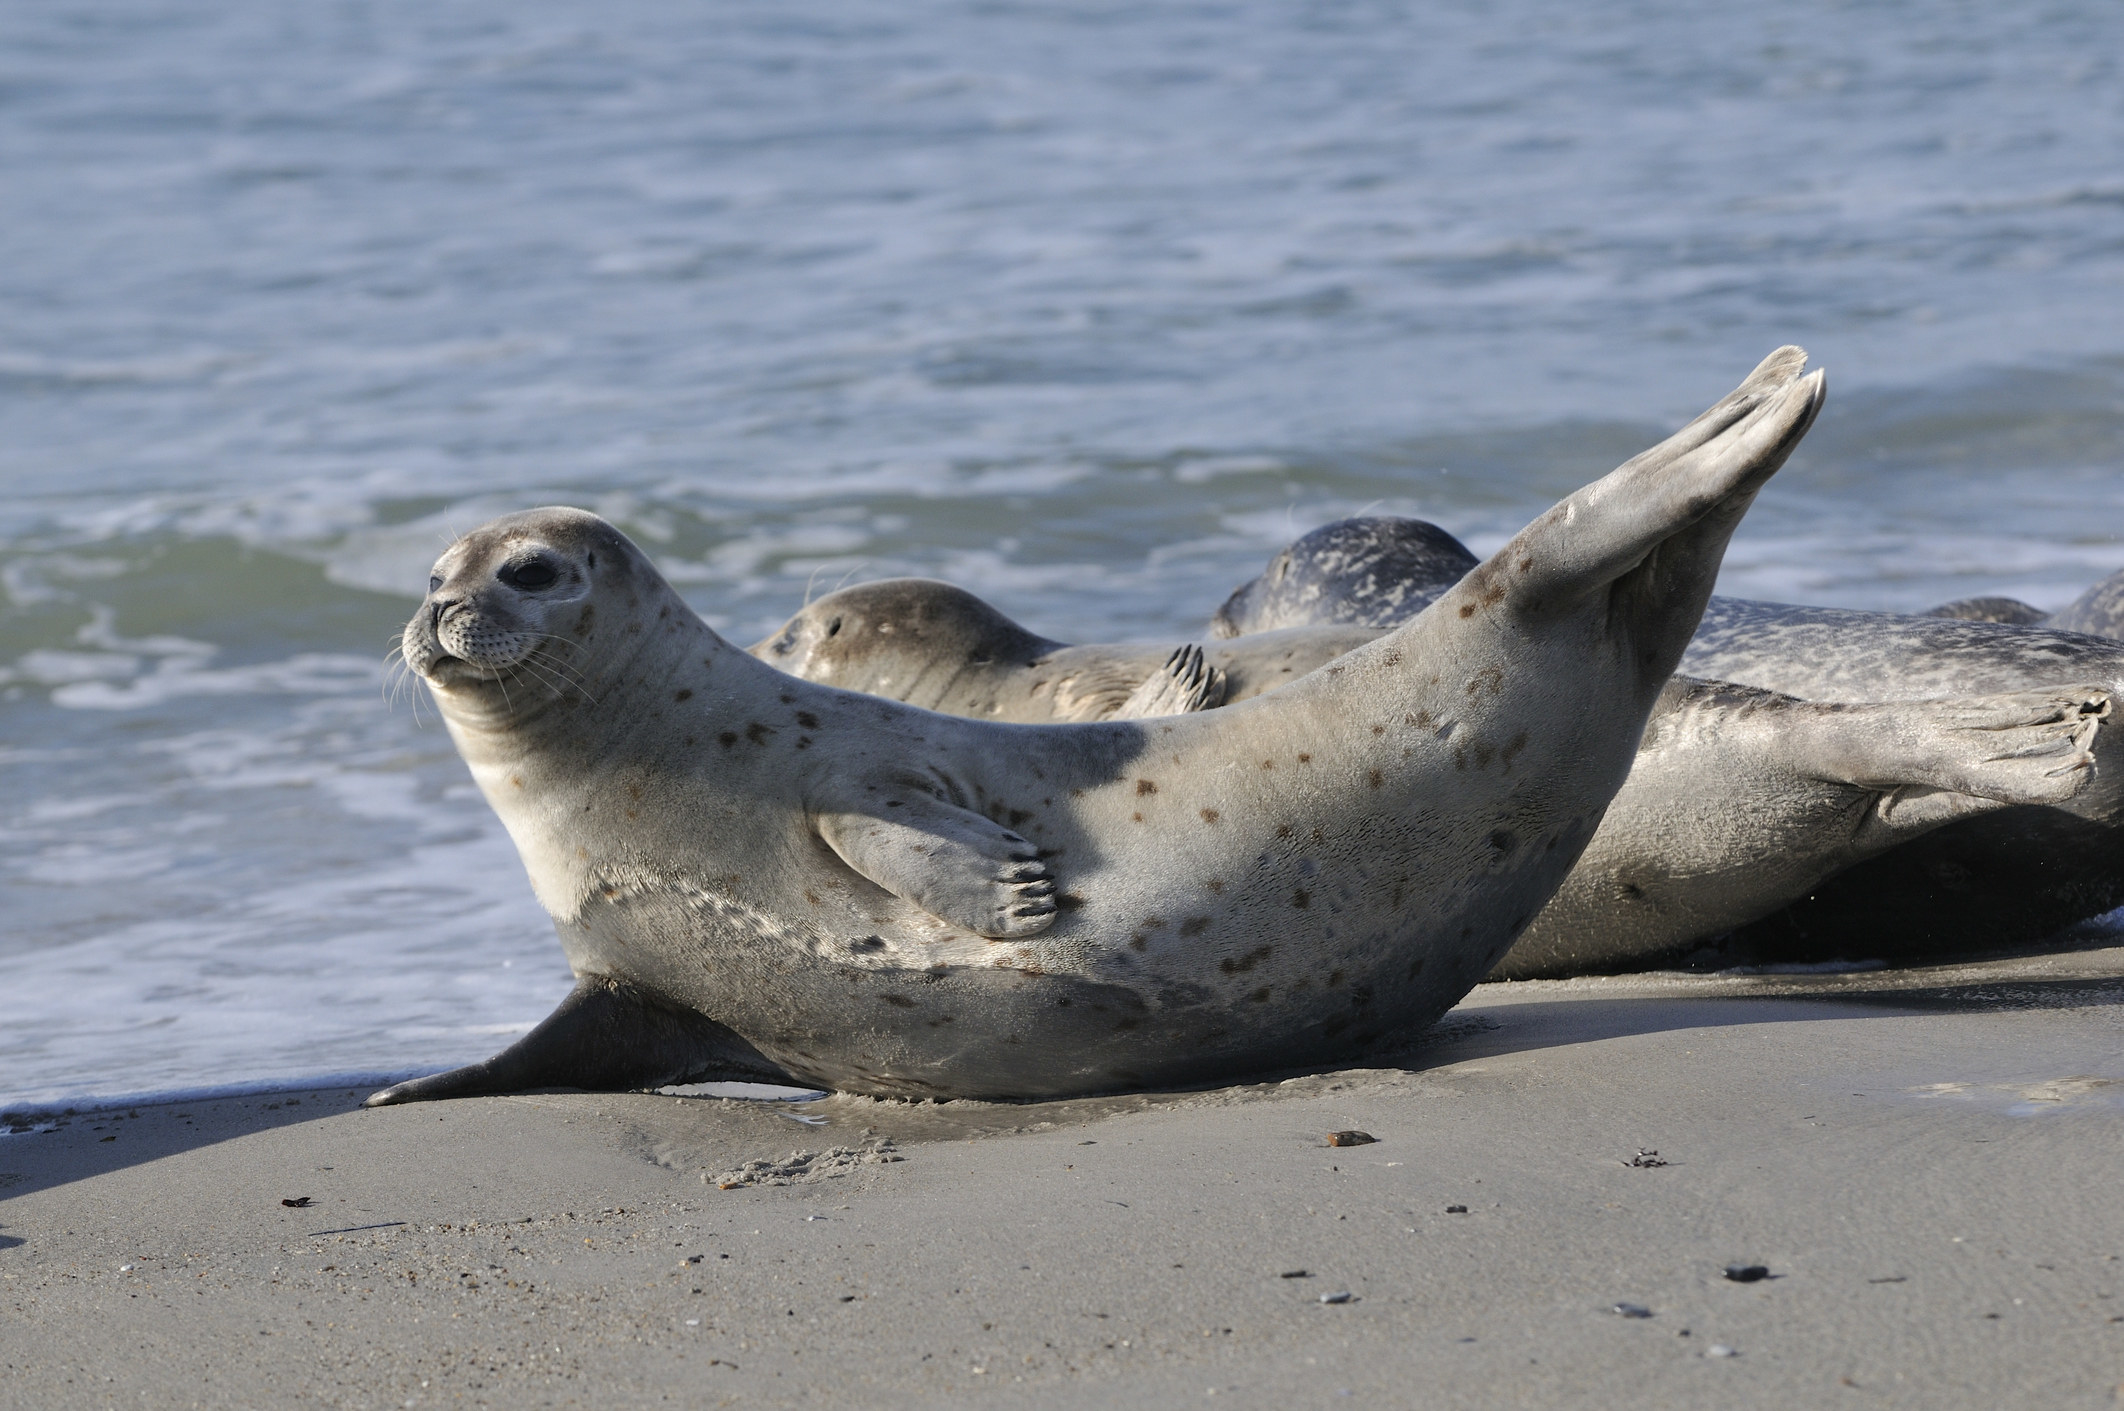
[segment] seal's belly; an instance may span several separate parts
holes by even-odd
[[[1058,936],[1011,943],[963,942],[944,959],[898,935],[795,923],[708,888],[668,882],[601,891],[558,930],[576,971],[624,978],[727,1025],[795,1076],[839,1090],[898,1096],[1054,1096],[1176,1083],[1341,1059],[1420,1030],[1438,1018],[1501,954],[1556,881],[1543,866],[1501,870],[1490,885],[1427,893],[1393,877],[1344,879],[1339,890],[1289,888],[1274,899],[1232,893],[1216,911],[1169,905],[1154,912],[1126,897],[1084,908]]]

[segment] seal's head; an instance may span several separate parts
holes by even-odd
[[[401,643],[407,665],[444,696],[497,686],[504,695],[519,680],[533,688],[530,698],[553,696],[578,680],[599,634],[598,598],[609,597],[614,589],[638,589],[640,554],[621,533],[596,515],[566,507],[521,512],[492,521],[456,540],[433,566],[425,599],[404,630]]]
[[[884,580],[843,589],[811,602],[774,634],[751,649],[752,654],[787,672],[826,684],[870,690],[887,681],[903,686],[924,671],[1025,665],[1061,645],[1034,635],[973,594],[940,581],[908,578]]]
[[[1338,521],[1309,532],[1280,553],[1257,578],[1235,591],[1212,619],[1212,633],[1221,638],[1296,626],[1347,625],[1388,629],[1410,619],[1477,565],[1477,557],[1448,532],[1424,520],[1374,515]]]

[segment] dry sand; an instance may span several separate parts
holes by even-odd
[[[2124,1205],[2117,1188],[2124,1102],[2124,950],[2095,950],[1945,969],[1832,976],[1670,977],[1482,987],[1404,1064],[1210,1092],[1057,1104],[905,1106],[835,1098],[797,1108],[651,1095],[554,1094],[360,1111],[356,1092],[316,1092],[77,1115],[57,1130],[0,1139],[0,1405],[121,1406],[1144,1406],[2113,1407],[2124,1378]],[[1721,1274],[1729,1263],[1766,1264],[1772,1277],[1743,1284]],[[1352,1127],[1378,1141],[1334,1149],[1325,1134]]]

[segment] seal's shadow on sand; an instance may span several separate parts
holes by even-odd
[[[1376,1056],[1364,1066],[1268,1074],[1221,1086],[1039,1102],[917,1102],[834,1095],[805,1104],[622,1093],[547,1092],[460,1102],[525,1104],[576,1119],[596,1116],[612,1141],[642,1159],[680,1172],[715,1172],[757,1157],[887,1140],[907,1146],[1081,1127],[1124,1114],[1310,1097],[1408,1084],[1462,1062],[1681,1030],[1863,1018],[1900,1013],[1970,1014],[2124,1005],[2124,947],[2027,955],[1979,964],[1824,975],[1659,975],[1482,986],[1435,1028],[1403,1048]],[[361,1089],[329,1089],[72,1113],[45,1118],[43,1130],[0,1137],[0,1215],[9,1199],[294,1124],[326,1119],[364,1120]],[[280,1190],[278,1171],[259,1173],[258,1209],[280,1217],[280,1200],[303,1192]],[[25,1244],[0,1221],[0,1251]],[[319,1210],[318,1229],[336,1223]]]

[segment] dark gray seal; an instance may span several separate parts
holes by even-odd
[[[1978,597],[1956,600],[1930,609],[1926,615],[1976,621],[1998,622],[2026,626],[2047,626],[2058,630],[2124,640],[2124,571],[2119,571],[2087,590],[2072,603],[2052,614],[2017,599],[2002,597]]]

